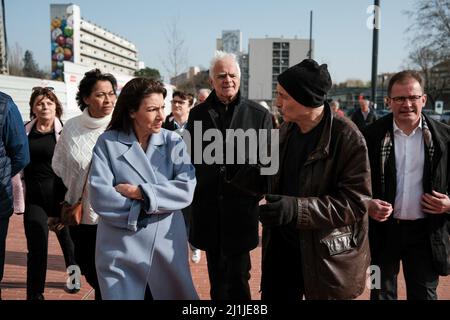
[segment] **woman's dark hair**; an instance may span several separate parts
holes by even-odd
[[[76,96],[77,103],[81,110],[82,111],[89,106],[87,106],[84,101],[84,98],[89,97],[91,94],[94,87],[98,81],[109,81],[113,87],[114,93],[116,93],[117,87],[117,81],[115,77],[111,74],[107,73],[103,73],[98,69],[93,69],[93,70],[86,72],[78,87],[78,92]]]
[[[130,133],[132,129],[132,120],[130,114],[133,112],[137,112],[142,101],[145,97],[151,94],[156,93],[162,94],[165,99],[167,92],[162,82],[146,78],[139,77],[131,80],[123,87],[116,103],[112,116],[112,118],[107,130],[115,130]]]
[[[30,107],[30,119],[34,119],[36,117],[33,112],[33,107],[36,101],[36,100],[39,96],[43,96],[40,100],[39,102],[45,98],[47,98],[55,103],[56,115],[57,118],[61,118],[63,112],[61,103],[57,97],[54,92],[54,89],[49,87],[35,87],[32,92],[29,103]]]

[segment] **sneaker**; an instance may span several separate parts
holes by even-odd
[[[79,292],[80,291],[80,287],[73,287],[72,289],[68,289],[67,287],[64,288],[65,292],[66,292],[70,294],[75,294]]]
[[[192,249],[191,261],[196,264],[200,262],[201,258],[201,250],[199,249],[194,249],[193,251]]]

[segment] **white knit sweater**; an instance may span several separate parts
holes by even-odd
[[[86,107],[81,115],[68,120],[55,147],[52,163],[52,167],[56,175],[60,177],[68,190],[65,196],[65,201],[71,204],[75,203],[81,195],[84,184],[95,144],[100,134],[104,132],[111,119],[111,116],[100,118],[91,118]],[[97,224],[98,216],[90,206],[88,188],[87,186],[83,199],[83,217],[81,223],[90,225]]]

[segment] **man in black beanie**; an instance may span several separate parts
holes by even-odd
[[[265,198],[267,202],[260,207],[260,220],[263,225],[263,254],[261,287],[263,300],[273,300],[328,299],[354,299],[363,292],[370,258],[368,245],[366,203],[371,197],[370,171],[366,145],[363,137],[355,125],[345,118],[334,117],[325,98],[331,86],[331,79],[326,65],[319,65],[315,60],[307,59],[278,75],[276,104],[285,120],[280,129],[280,170],[271,183],[272,188]]]

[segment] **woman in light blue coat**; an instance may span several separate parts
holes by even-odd
[[[111,122],[106,132],[100,136],[94,149],[90,178],[91,206],[100,216],[97,233],[96,256],[96,268],[103,299],[199,299],[193,284],[188,262],[187,238],[183,217],[181,210],[191,203],[196,183],[195,172],[183,141],[179,135],[161,128],[164,118],[164,101],[166,90],[161,82],[140,78],[135,78],[126,84],[122,90],[113,113]]]

